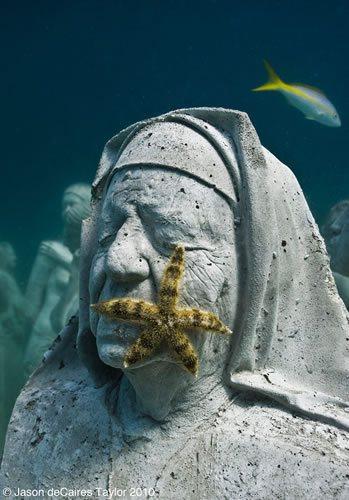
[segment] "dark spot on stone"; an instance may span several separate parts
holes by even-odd
[[[38,433],[37,437],[30,442],[31,446],[35,447],[35,446],[41,442],[44,437],[46,433],[44,432],[40,433]]]
[[[162,150],[164,150],[166,148],[162,146],[161,149]]]
[[[61,369],[65,367],[64,361],[62,360],[61,360],[59,365],[59,369]]]
[[[26,403],[25,407],[26,409],[30,409],[34,407],[37,401],[38,400],[30,400],[30,401]]]
[[[199,205],[196,205],[196,209],[199,209],[200,208]]]
[[[128,233],[126,232],[125,231],[124,236],[128,236]]]
[[[285,240],[282,240],[281,244],[284,248],[285,247],[287,243],[286,242]]]
[[[180,192],[185,193],[185,189],[183,187],[182,189],[181,187]]]

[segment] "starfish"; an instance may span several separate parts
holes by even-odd
[[[138,339],[130,346],[124,358],[124,366],[127,367],[148,357],[160,344],[164,338],[190,373],[196,376],[198,371],[199,362],[197,353],[184,331],[188,329],[202,330],[226,334],[233,333],[214,313],[196,308],[178,308],[180,283],[184,273],[184,246],[178,244],[173,252],[162,276],[158,297],[158,303],[153,303],[135,298],[115,298],[110,300],[102,301],[90,306],[98,313],[104,315],[111,320],[127,322],[140,325],[144,327]]]

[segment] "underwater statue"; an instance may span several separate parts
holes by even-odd
[[[15,252],[11,244],[7,242],[0,242],[0,456],[1,454],[7,426],[15,400],[21,388],[23,381],[23,353],[25,321],[25,311],[24,298],[22,293],[13,274],[17,261]]]
[[[79,251],[82,220],[90,215],[90,186],[82,183],[70,185],[64,192],[62,203],[62,215],[64,226],[62,241],[43,241],[40,245],[29,280],[26,292],[26,297],[28,304],[28,312],[33,326],[30,335],[25,355],[25,364],[26,374],[29,375],[41,361],[43,355],[68,319],[65,295],[69,289],[70,300],[76,304],[78,300],[71,298],[78,295],[78,287],[76,281],[74,291],[70,279],[75,267],[74,262],[74,254]]]
[[[338,291],[348,310],[349,308],[349,200],[344,200],[334,205],[331,209],[324,225],[322,231],[330,257],[330,263],[338,290]]]
[[[285,498],[330,498],[348,493],[348,375],[346,360],[349,332],[346,311],[334,285],[325,247],[298,183],[291,171],[262,146],[246,113],[222,109],[201,108],[180,110],[134,124],[107,142],[93,186],[92,215],[83,224],[80,264],[80,312],[64,329],[18,398],[8,431],[2,467],[1,487],[20,488],[65,487],[88,490],[98,500],[113,494],[132,499],[137,490],[144,498],[178,499]]]
[[[68,283],[64,295],[62,295],[56,306],[52,311],[50,317],[53,329],[58,332],[63,328],[73,315],[77,314],[79,307],[79,296],[78,292],[79,288],[79,267],[80,249],[74,252],[70,272],[69,282]]]

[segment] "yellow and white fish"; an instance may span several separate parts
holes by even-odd
[[[288,101],[292,105],[304,113],[307,119],[316,121],[324,125],[332,127],[341,127],[341,120],[335,108],[322,91],[314,87],[299,83],[293,84],[289,84],[282,81],[267,61],[263,61],[268,73],[269,78],[268,82],[261,86],[252,90],[255,91],[279,91]]]

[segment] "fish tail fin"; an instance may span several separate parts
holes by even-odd
[[[269,63],[265,60],[263,62],[268,74],[268,81],[264,84],[256,88],[252,89],[254,91],[268,91],[277,90],[281,88],[284,83],[279,77]]]

